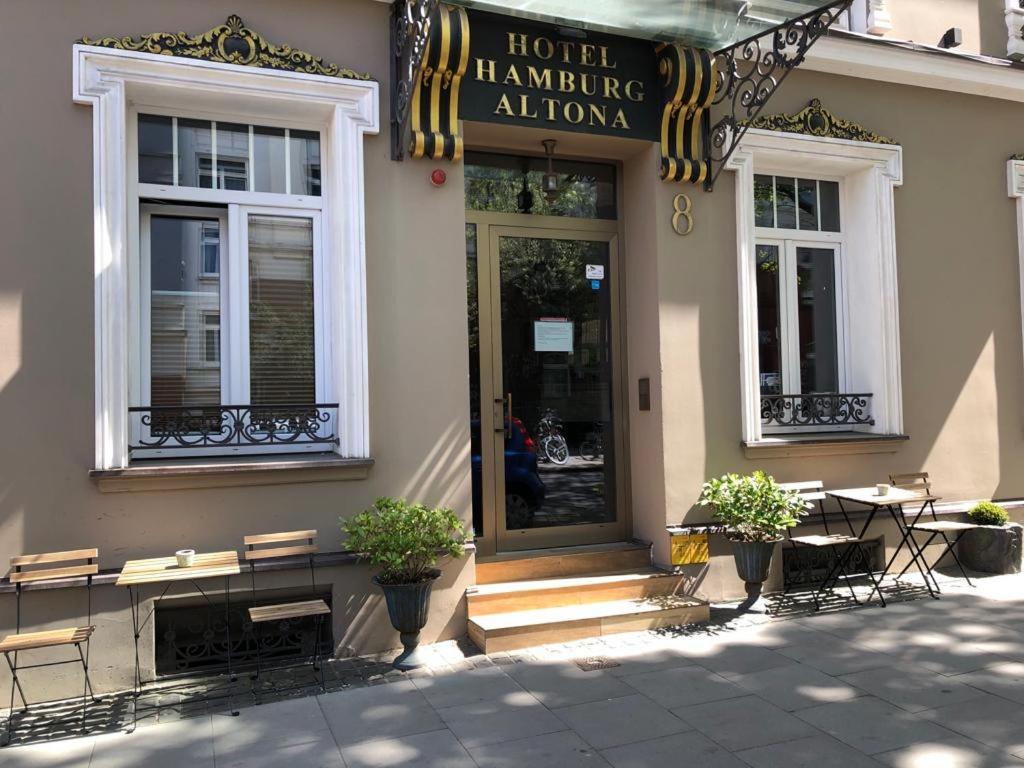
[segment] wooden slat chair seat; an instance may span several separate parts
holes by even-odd
[[[860,603],[853,588],[847,566],[852,552],[861,548],[863,541],[856,535],[846,512],[842,509],[842,515],[848,529],[848,534],[831,532],[824,508],[824,502],[827,497],[821,481],[806,481],[779,484],[783,489],[796,492],[804,502],[809,512],[807,520],[821,525],[825,529],[825,534],[810,534],[794,536],[791,529],[786,533],[793,547],[803,546],[818,549],[831,549],[835,558],[835,563],[830,571],[812,593],[816,610],[820,609],[820,597],[827,590],[831,591],[837,585],[840,578],[845,578],[847,586],[855,603]],[[877,584],[869,566],[867,574],[872,583]],[[842,553],[836,548],[841,545],[845,545],[849,548]],[[817,509],[817,515],[809,514]],[[880,595],[882,606],[885,599]],[[788,591],[788,586],[784,586],[784,591]]]
[[[928,533],[928,538],[918,550],[924,560],[924,550],[937,536],[941,537],[945,545],[944,552],[929,565],[924,561],[929,575],[936,590],[940,590],[932,571],[947,553],[951,555],[962,575],[971,587],[973,584],[956,554],[955,548],[960,538],[966,531],[979,528],[977,524],[966,522],[939,520],[934,504],[942,498],[933,493],[930,477],[926,471],[917,473],[889,474],[890,482],[894,487],[916,493],[920,496],[921,507],[907,527],[907,535],[912,536],[914,532]],[[923,522],[919,521],[926,511],[930,511],[932,520]],[[910,568],[909,563],[897,577],[901,576]],[[956,534],[952,540],[946,534]]]
[[[303,557],[307,559],[310,572],[312,592],[316,593],[315,565],[314,556],[318,551],[316,530],[299,530],[279,533],[251,535],[243,537],[245,549],[244,556],[250,567],[253,600],[256,601],[255,567],[257,562],[265,562],[271,560]],[[320,688],[325,691],[325,680],[322,661],[320,657],[321,633],[324,617],[331,614],[330,606],[322,599],[286,601],[269,605],[252,606],[248,611],[250,620],[257,629],[257,663],[256,680],[260,677],[262,665],[261,646],[263,642],[258,629],[262,624],[296,619],[314,617],[316,625],[316,635],[313,662],[314,671],[318,671]],[[254,686],[254,697],[258,698]],[[263,547],[259,545],[275,545]]]
[[[96,629],[93,625],[85,627],[71,627],[45,631],[13,634],[4,637],[0,644],[0,653],[30,650],[63,645],[74,645],[84,642],[90,638]]]
[[[92,578],[99,572],[97,548],[83,549],[15,556],[10,559],[11,568],[6,579],[15,587],[16,601],[15,632],[0,639],[0,652],[6,660],[12,676],[10,701],[8,710],[5,746],[10,743],[13,735],[15,693],[20,697],[25,712],[29,707],[18,673],[22,670],[65,664],[83,664],[84,681],[81,722],[83,734],[86,729],[87,702],[90,695],[95,699],[89,675],[89,643],[96,629],[91,623],[91,598]],[[85,626],[71,626],[41,631],[22,632],[21,620],[23,592],[26,585],[40,585],[48,582],[56,586],[64,586],[59,582],[70,582],[67,586],[80,586],[81,578],[85,579],[87,602],[87,621]],[[29,664],[19,663],[19,654],[62,646],[73,646],[77,652],[77,658]]]
[[[330,614],[330,608],[323,599],[265,606],[251,607],[249,611],[250,620],[256,623],[266,622],[320,615]]]

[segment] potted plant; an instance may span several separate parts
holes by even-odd
[[[1009,516],[1004,508],[989,501],[983,501],[975,505],[967,514],[970,522],[980,527],[965,531],[959,540],[957,546],[958,557],[964,566],[978,572],[1002,574],[1021,572],[1022,528],[1019,524],[1009,524]]]
[[[422,666],[417,650],[420,632],[427,620],[431,588],[441,571],[435,567],[442,556],[462,557],[467,530],[452,509],[413,504],[401,499],[379,498],[372,508],[351,518],[341,520],[341,529],[347,536],[347,547],[380,570],[372,579],[383,591],[391,623],[400,634],[403,650],[393,663],[394,668],[405,670]]]
[[[731,541],[738,575],[745,583],[747,598],[740,606],[741,610],[762,612],[766,609],[760,598],[762,586],[768,574],[775,546],[783,537],[786,530],[798,524],[800,517],[806,514],[805,504],[798,494],[781,488],[772,477],[760,470],[746,477],[731,473],[704,483],[699,503],[714,508],[714,517],[725,526],[727,538]]]

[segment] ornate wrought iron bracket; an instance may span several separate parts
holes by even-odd
[[[372,76],[332,63],[324,64],[323,58],[287,45],[271,43],[258,33],[247,27],[239,16],[232,14],[224,23],[199,34],[157,32],[137,37],[106,37],[95,39],[84,37],[76,42],[86,45],[175,56],[217,62],[361,80],[372,80]]]
[[[716,53],[716,84],[712,107],[723,105],[727,112],[712,124],[711,119],[704,120],[704,159],[710,168],[703,185],[709,192],[729,157],[736,148],[747,130],[788,74],[802,62],[811,46],[829,30],[853,0],[833,0],[829,4],[794,19],[765,34],[755,36]]]
[[[701,134],[707,121],[707,108],[715,97],[715,86],[717,81],[715,56],[707,50],[684,47],[678,44],[662,44],[657,47],[659,77],[662,82],[662,110],[660,135],[661,155],[661,180],[671,182],[687,181],[698,184],[708,178],[710,164],[700,153]]]
[[[468,16],[464,8],[444,5],[437,0],[396,0],[392,6],[391,37],[393,62],[391,102],[392,158],[400,161],[406,156],[456,160],[462,156],[463,141],[458,132],[458,106],[460,83],[468,65],[470,38]]]

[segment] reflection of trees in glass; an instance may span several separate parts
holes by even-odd
[[[532,170],[526,173],[526,188],[529,192],[532,203],[529,210],[522,210],[520,206],[520,194],[524,188],[523,174],[507,169],[478,166],[466,166],[466,208],[472,210],[530,213],[537,215],[552,215],[589,218],[598,218],[596,201],[597,197],[595,189],[596,179],[580,174],[559,174],[559,191],[553,201],[549,202],[542,189],[542,171]]]

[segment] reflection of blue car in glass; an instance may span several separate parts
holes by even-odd
[[[505,464],[506,525],[508,529],[518,529],[531,527],[534,514],[544,503],[545,487],[538,473],[537,448],[520,419],[514,417],[510,420],[513,428],[505,430]],[[472,442],[472,487],[474,512],[482,510],[482,462],[480,442],[480,425],[477,420],[471,424]]]

